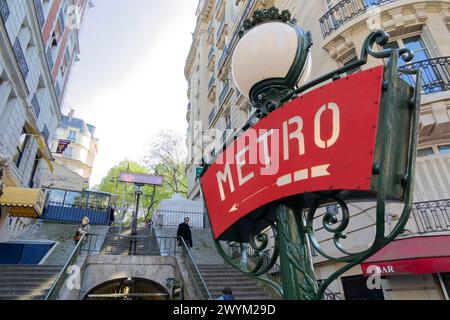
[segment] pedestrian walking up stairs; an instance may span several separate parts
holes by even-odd
[[[227,287],[230,287],[236,300],[272,300],[273,298],[270,292],[266,289],[259,286],[257,282],[229,266],[224,264],[216,264],[214,265],[198,265],[199,270],[208,289],[213,299],[218,299],[222,294],[222,290]]]
[[[0,300],[44,300],[49,290],[63,267],[61,266],[37,265],[0,265]]]

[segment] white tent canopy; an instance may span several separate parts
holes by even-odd
[[[204,228],[204,205],[202,201],[191,201],[178,194],[177,194],[171,199],[161,201],[153,217],[153,224],[158,227],[165,228],[177,228],[180,223],[182,223],[185,217],[190,217],[190,226],[194,228]]]

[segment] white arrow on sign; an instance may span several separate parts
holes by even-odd
[[[311,174],[312,178],[322,177],[327,176],[331,175],[330,174],[329,170],[330,164],[326,164],[328,165],[324,165],[313,167],[311,170]]]

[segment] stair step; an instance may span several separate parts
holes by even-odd
[[[36,296],[44,296],[48,293],[49,289],[40,289],[36,290],[24,289],[16,289],[12,290],[0,288],[0,297],[5,296],[18,296],[16,297],[29,296],[31,295]]]
[[[12,301],[19,300],[23,301],[30,300],[28,301],[35,300],[44,300],[46,296],[47,295],[33,295],[18,297],[20,296],[8,295],[2,295],[1,297],[0,295],[0,300],[5,301]]]
[[[50,286],[56,280],[56,276],[52,277],[50,277],[45,279],[39,278],[40,279],[34,278],[0,278],[0,287],[2,287],[12,285],[17,285],[28,284],[32,285],[37,284],[42,285],[43,283],[46,284],[50,283]]]
[[[10,269],[12,270],[0,270],[0,276],[5,275],[11,276],[20,275],[54,275],[58,273],[59,273],[60,270],[56,271],[57,270],[14,270]]]

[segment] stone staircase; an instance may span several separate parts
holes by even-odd
[[[215,265],[198,265],[199,270],[213,299],[219,298],[222,294],[222,290],[227,287],[230,287],[236,300],[274,300],[269,291],[259,286],[257,282],[255,281],[229,266],[222,264],[217,264]]]
[[[120,231],[118,227],[112,227],[108,232],[104,242],[102,250],[102,254],[107,255],[111,255],[128,256],[130,251],[131,243],[131,228],[122,228]],[[160,251],[157,243],[155,239],[153,239],[149,229],[139,229],[138,232],[137,255],[159,255]]]
[[[63,267],[61,266],[37,265],[0,265],[0,300],[43,300],[59,274]]]

